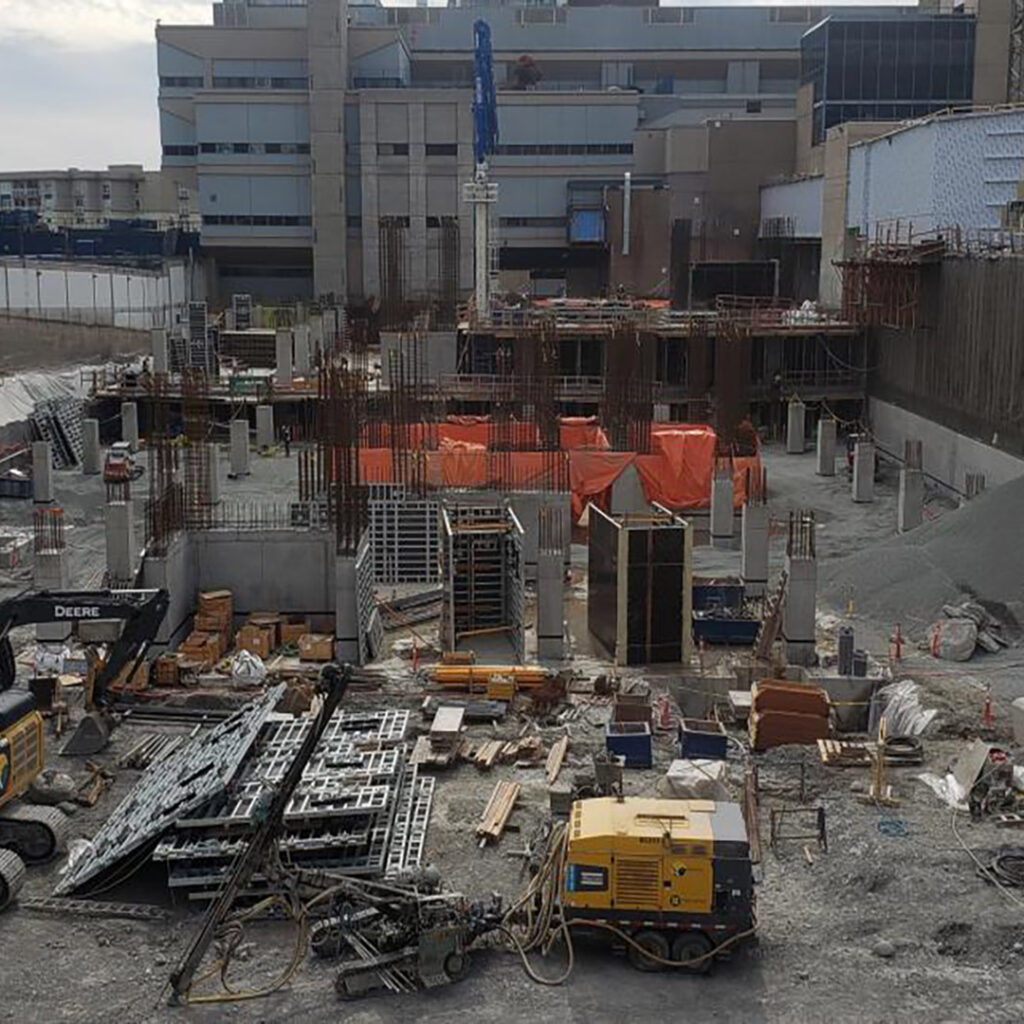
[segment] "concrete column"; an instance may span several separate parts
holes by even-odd
[[[324,318],[322,314],[318,314],[311,317],[309,322],[310,334],[310,346],[312,357],[315,361],[319,353],[323,352],[324,346]]]
[[[110,502],[106,507],[105,518],[105,530],[107,571],[112,582],[126,584],[134,582],[136,571],[138,554],[132,501]]]
[[[99,420],[91,418],[83,419],[82,431],[83,439],[82,472],[86,475],[94,475],[100,473],[102,466],[100,438],[100,427]]]
[[[311,334],[309,325],[299,325],[294,330],[294,367],[296,375],[304,378],[309,376],[311,368],[310,338]]]
[[[250,470],[249,463],[250,454],[249,449],[249,426],[246,418],[231,420],[230,429],[230,477],[239,478],[249,474]]]
[[[291,329],[278,329],[276,333],[275,351],[276,355],[276,365],[274,377],[274,386],[281,388],[291,388],[293,380],[293,360],[292,349],[293,337]]]
[[[169,370],[168,335],[167,330],[163,328],[154,328],[151,332],[152,358],[152,369],[154,374],[166,374]]]
[[[822,416],[819,420],[817,426],[817,461],[816,474],[823,476],[835,476],[836,428],[835,420],[827,416]]]
[[[275,443],[274,411],[272,405],[259,405],[256,409],[256,447],[260,449],[271,446]]]
[[[129,444],[132,452],[137,452],[139,445],[138,410],[136,402],[122,402],[120,418],[121,422],[121,440]]]
[[[852,497],[854,502],[863,503],[872,502],[874,498],[875,447],[871,441],[858,441],[855,445],[854,451],[852,481]]]
[[[538,554],[537,569],[537,655],[540,660],[563,660],[565,655],[564,568],[564,557],[561,551],[540,550]]]
[[[214,505],[219,504],[221,499],[220,486],[219,446],[212,442],[207,444],[207,460],[209,477],[208,482],[208,488],[209,504]]]
[[[802,454],[805,449],[805,427],[806,409],[804,403],[798,399],[792,399],[788,404],[786,447],[787,454]]]
[[[710,531],[712,542],[726,540],[734,536],[733,480],[730,466],[727,472],[716,470],[712,478],[711,487]]]
[[[766,504],[748,502],[743,505],[741,524],[741,574],[747,596],[763,596],[767,588],[769,560],[769,510]]]
[[[51,447],[48,441],[35,441],[32,446],[33,499],[37,503],[49,503],[54,500],[53,473]]]
[[[35,590],[45,590],[56,591],[69,589],[69,573],[65,550],[37,552],[34,557],[33,578],[33,586]],[[43,642],[61,642],[71,635],[71,623],[55,622],[36,625],[36,640]]]
[[[898,510],[897,529],[900,534],[920,526],[923,520],[924,482],[923,472],[920,468],[906,467],[900,469],[898,500]]]
[[[813,557],[797,556],[787,556],[785,565],[788,575],[788,583],[783,614],[782,633],[787,661],[792,664],[813,665],[815,658],[816,562]]]
[[[338,554],[336,558],[335,571],[336,598],[335,613],[335,656],[338,661],[359,664],[360,658],[358,601],[356,581],[356,556]]]

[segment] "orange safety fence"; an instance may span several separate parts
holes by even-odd
[[[674,510],[700,509],[709,507],[717,438],[711,426],[661,423],[652,425],[652,451],[648,454],[609,451],[601,428],[593,421],[580,420],[570,424],[568,439],[590,438],[595,447],[568,449],[561,454],[567,460],[574,520],[578,521],[589,501],[607,509],[612,486],[629,467],[633,465],[646,499]],[[555,470],[557,455],[540,451],[492,452],[479,442],[449,439],[438,451],[423,451],[423,477],[428,487],[483,489],[543,489],[556,485],[550,477]],[[367,482],[386,482],[395,480],[391,449],[363,448],[360,452],[362,479]],[[733,457],[734,507],[741,507],[746,497],[747,470],[760,471],[760,454]]]

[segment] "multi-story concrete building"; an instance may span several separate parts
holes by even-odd
[[[110,165],[104,172],[78,169],[0,172],[0,213],[22,211],[36,214],[39,220],[52,228],[79,227],[86,228],[105,227],[120,221],[154,221],[157,227],[191,227],[195,212],[195,198],[187,184],[178,182],[173,174],[145,170],[140,164]]]
[[[610,269],[611,208],[621,208],[624,174],[635,173],[633,200],[664,213],[666,232],[709,240],[691,199],[685,232],[668,222],[683,219],[648,193],[666,185],[665,174],[707,174],[691,135],[706,136],[708,119],[793,120],[798,83],[801,36],[828,8],[487,5],[399,8],[332,0],[226,0],[213,6],[213,25],[157,27],[163,167],[186,173],[198,191],[204,248],[213,265],[211,294],[245,291],[269,297],[344,294],[348,299],[411,303],[467,292],[472,283],[472,219],[460,200],[460,185],[472,176],[472,23],[484,15],[493,31],[501,138],[491,169],[499,187],[497,215],[502,273],[506,287],[593,292],[617,283]],[[756,186],[744,233],[757,233]],[[644,283],[671,276],[663,258]]]

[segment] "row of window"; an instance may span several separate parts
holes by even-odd
[[[563,217],[500,217],[499,222],[500,227],[517,228],[563,228],[567,226],[567,219]]]
[[[198,145],[164,145],[163,150],[164,156],[195,156],[199,153],[226,155],[274,155],[287,154],[308,155],[310,151],[310,143],[202,143]]]
[[[203,215],[203,224],[207,226],[312,226],[312,218],[308,216],[267,215]]]
[[[228,89],[270,89],[307,90],[309,86],[309,78],[305,76],[287,77],[243,76],[220,76],[214,75],[212,79],[213,88]],[[161,75],[159,79],[161,88],[177,88],[202,89],[205,85],[204,76],[181,76]]]
[[[309,86],[309,78],[305,76],[298,77],[226,76],[213,75],[213,88],[234,89],[278,89],[307,90]]]
[[[630,142],[619,144],[520,144],[498,145],[495,155],[502,156],[567,155],[630,155],[633,151],[633,146]]]
[[[458,148],[456,143],[426,143],[425,152],[426,157],[437,156],[457,156]],[[409,156],[409,143],[377,143],[377,156]]]

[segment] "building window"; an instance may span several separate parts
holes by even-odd
[[[202,88],[204,85],[204,80],[202,76],[160,76],[159,82],[161,87],[168,88]]]
[[[409,147],[407,143],[377,143],[377,150],[378,156],[408,156],[409,151]]]
[[[650,7],[643,10],[645,24],[656,25],[694,23],[694,8],[680,7]]]
[[[498,226],[509,228],[566,228],[568,221],[563,217],[500,217]]]
[[[162,151],[164,156],[195,156],[198,148],[194,145],[164,145]]]
[[[496,147],[495,156],[533,156],[578,155],[631,155],[633,151],[632,143],[608,143],[600,144],[565,143],[561,144],[520,144],[500,145]]]
[[[762,104],[760,100],[748,100],[746,103],[746,113],[751,114],[758,114],[762,112]]]
[[[202,221],[205,226],[311,226],[312,220],[311,216],[281,215],[203,215]]]
[[[347,227],[351,229],[361,229],[362,225],[362,220],[361,216],[355,215],[349,215],[346,219]]]
[[[425,147],[425,156],[457,156],[457,143],[427,143]]]
[[[816,7],[793,6],[768,8],[768,20],[772,22],[806,24],[821,17],[821,9]]]
[[[223,76],[213,75],[213,88],[222,89],[237,89],[241,90],[258,89],[304,90],[309,88],[309,77],[277,77],[255,76]]]
[[[287,154],[308,155],[310,151],[310,143],[269,143],[200,143],[198,147],[200,153],[243,155],[276,155]]]

